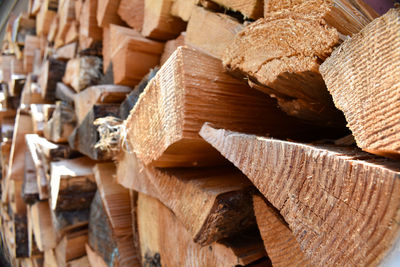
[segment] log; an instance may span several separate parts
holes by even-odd
[[[81,92],[75,95],[74,94],[74,99],[75,113],[77,117],[78,124],[82,123],[86,116],[92,109],[94,105],[99,104],[118,104],[122,102],[127,94],[131,91],[131,88],[125,86],[111,85],[98,85],[96,86],[92,86]]]
[[[309,260],[300,248],[300,246],[289,227],[277,210],[270,204],[265,201],[262,196],[254,195],[253,200],[254,212],[257,219],[258,227],[264,243],[268,256],[271,260],[273,266],[312,266]]]
[[[77,21],[72,21],[69,26],[69,27],[65,36],[65,44],[69,44],[75,42],[79,43],[78,42],[79,38],[79,22]]]
[[[97,145],[100,139],[98,129],[100,124],[93,124],[97,119],[106,117],[111,116],[118,117],[119,105],[115,104],[102,104],[100,105],[94,105],[90,112],[87,115],[82,122],[74,131],[71,135],[68,140],[70,147],[78,151],[94,160],[110,160],[113,156],[107,151],[102,149],[102,147]]]
[[[264,9],[263,10],[264,4],[264,0],[250,0],[252,1],[244,0],[212,0],[216,3],[224,7],[229,10],[240,12],[245,18],[256,19],[263,17]]]
[[[74,42],[70,43],[58,48],[55,53],[56,58],[59,60],[67,61],[76,57],[77,49],[77,42]]]
[[[120,5],[120,0],[99,0],[98,3],[96,18],[97,18],[97,25],[102,28],[106,27],[110,24],[115,24],[120,25],[125,24],[119,16],[117,12]]]
[[[173,2],[172,0],[159,0],[161,1],[144,0],[144,16],[142,29],[141,33],[145,36],[153,39],[162,40],[174,39],[186,28],[186,23],[180,19],[171,15],[170,12]]]
[[[49,249],[51,250],[46,250],[44,253],[44,267],[50,267],[57,266],[57,260],[56,258],[54,249]]]
[[[88,226],[90,210],[88,209],[82,209],[84,210],[62,211],[57,211],[51,210],[53,225],[58,237],[61,237],[68,233],[70,233],[87,227]]]
[[[396,95],[400,91],[400,87],[396,84],[397,79],[390,73],[395,73],[400,67],[396,59],[399,52],[395,44],[398,38],[391,33],[400,29],[396,22],[400,15],[400,10],[393,9],[381,17],[375,20],[350,40],[346,41],[321,65],[320,70],[329,90],[332,95],[335,104],[344,114],[358,146],[362,149],[371,153],[398,158],[400,151],[400,146],[397,135],[400,130],[397,124],[398,111]],[[374,48],[374,54],[369,52]],[[335,67],[340,63],[340,68]],[[386,67],[390,65],[390,70]],[[375,48],[376,43],[379,47]]]
[[[119,261],[120,266],[140,266],[140,253],[138,249],[134,247],[132,222],[131,207],[131,199],[129,194],[129,190],[116,183],[114,177],[116,173],[116,168],[114,163],[104,163],[100,164],[96,164],[94,168],[95,177],[99,193],[101,197],[106,214],[118,249]]]
[[[29,219],[32,219],[31,224],[33,228],[34,238],[35,236],[35,241],[40,251],[46,251],[55,248],[57,244],[56,241],[56,236],[51,219],[50,209],[48,201],[40,201],[30,206],[29,211],[30,214]]]
[[[111,62],[111,44],[110,31],[109,26],[103,28],[103,34],[102,47],[103,65],[103,72],[105,75],[107,71]]]
[[[44,1],[45,0],[34,0],[32,5],[31,12],[33,15],[37,15],[39,13],[40,9],[41,6]]]
[[[50,120],[46,122],[44,128],[43,132],[45,137],[50,141],[57,143],[63,143],[67,142],[69,137],[73,131],[75,127],[76,123],[76,117],[73,108],[68,104],[61,101],[56,102],[56,107]]]
[[[69,104],[70,106],[74,106],[74,100],[76,93],[72,88],[68,86],[61,82],[58,82],[56,86],[56,91],[55,98]]]
[[[88,228],[81,230],[66,234],[57,245],[55,249],[55,254],[57,261],[58,267],[69,267],[71,266],[68,262],[82,257],[86,255],[86,251],[85,246],[88,240]]]
[[[42,66],[41,71],[39,78],[39,84],[42,91],[42,97],[47,100],[54,101],[55,92],[56,88],[56,84],[61,81],[64,75],[66,64],[65,62],[57,60],[53,58],[49,58]]]
[[[27,211],[27,206],[22,197],[23,181],[23,179],[19,180],[11,180],[9,186],[8,190],[6,192],[8,195],[8,200],[7,204],[9,204],[11,214],[18,215],[25,215]]]
[[[92,250],[88,244],[85,244],[86,251],[90,265],[93,266],[104,267],[108,267],[107,263],[106,263],[102,257]]]
[[[343,264],[376,266],[386,257],[395,256],[397,247],[393,245],[399,234],[399,226],[392,223],[398,215],[400,203],[399,163],[362,152],[355,148],[324,145],[320,146],[302,144],[220,130],[204,125],[200,134],[247,176],[273,206],[277,208],[293,232],[302,249],[314,266],[331,266]]]
[[[139,99],[126,121],[127,139],[132,149],[144,164],[152,164],[157,167],[180,167],[214,165],[222,163],[220,155],[211,147],[199,137],[198,132],[205,121],[212,120],[212,123],[255,133],[268,134],[278,137],[300,138],[302,132],[308,132],[307,137],[311,137],[310,126],[303,126],[298,122],[277,109],[274,101],[263,94],[248,87],[244,84],[225,73],[220,61],[211,57],[188,48],[180,47],[161,68],[156,75],[149,83],[144,93]]]
[[[48,35],[47,36],[47,41],[50,43],[54,43],[57,35],[58,35],[59,22],[59,18],[58,14],[55,16],[54,16],[50,26]]]
[[[36,32],[39,37],[41,35],[46,37],[49,32],[51,23],[52,23],[54,17],[56,16],[58,7],[58,1],[56,0],[43,0],[41,4],[40,5],[40,10],[36,18]]]
[[[226,240],[203,247],[193,242],[190,235],[185,228],[170,210],[157,200],[143,194],[139,194],[138,203],[138,224],[143,266],[188,266],[192,263],[196,263],[200,266],[235,266],[239,265],[244,266],[265,257],[266,254],[259,236],[254,235],[248,233],[247,236],[242,236],[243,240]]]
[[[67,265],[69,267],[89,267],[91,266],[89,260],[87,256],[86,255],[82,257],[68,262]],[[94,265],[97,266],[99,265]]]
[[[140,32],[142,29],[144,18],[144,0],[120,0],[120,4],[117,12],[121,19],[127,23],[130,27]]]
[[[78,17],[80,26],[79,27],[79,44],[81,50],[86,49],[94,45],[98,42],[101,42],[102,38],[102,30],[97,24],[96,13],[97,15],[97,0],[87,0],[83,2],[80,16]]]
[[[177,39],[170,40],[165,43],[164,50],[161,56],[160,62],[160,66],[164,65],[164,64],[173,53],[179,46],[185,46],[186,42],[185,43],[186,33],[184,32],[182,32]]]
[[[199,0],[175,0],[172,5],[171,10],[171,15],[181,18],[184,21],[188,22],[196,5],[199,3]]]
[[[233,41],[237,33],[243,29],[242,23],[232,17],[225,14],[212,12],[200,7],[195,7],[192,12],[192,15],[187,26],[185,42],[191,46],[217,58],[222,59],[225,50]]]
[[[110,25],[110,39],[112,40],[111,49],[111,60],[113,67],[113,71],[114,83],[120,85],[132,86],[137,85],[148,72],[152,68],[159,64],[160,58],[164,47],[163,43],[158,42],[145,38],[138,32],[134,30],[121,27],[114,25]]]
[[[60,2],[60,7],[58,11],[59,21],[58,32],[55,41],[55,48],[59,48],[61,46],[66,43],[65,40],[68,31],[72,22],[76,20],[75,13],[75,0],[64,0],[62,4]]]
[[[36,171],[34,163],[31,156],[29,152],[25,152],[25,169],[23,186],[22,191],[22,197],[25,203],[30,204],[32,204],[39,200],[39,192],[38,185],[36,179]]]
[[[37,36],[31,35],[27,35],[25,38],[25,42],[23,56],[23,66],[25,73],[29,73],[33,71],[33,67],[34,55],[36,49],[40,49],[40,40]]]
[[[28,107],[30,107],[30,112],[32,120],[33,132],[39,135],[43,135],[43,131],[45,120],[44,114],[45,106],[50,104],[32,104]],[[55,108],[55,105],[49,105],[53,108]]]
[[[51,174],[50,183],[51,193],[50,204],[52,210],[61,211],[67,211],[80,210],[89,208],[93,197],[96,191],[96,184],[94,180],[94,175],[92,169],[95,163],[88,158],[84,157],[73,159],[63,160],[56,162],[51,162]]]
[[[75,58],[68,61],[66,68],[65,74],[62,80],[66,85],[70,85],[76,92],[80,92],[90,86],[98,83],[102,76],[102,62],[101,58],[93,56],[84,56]]]
[[[26,214],[21,215],[19,214],[15,214],[14,218],[14,222],[15,244],[16,244],[15,251],[15,257],[18,258],[22,258],[29,257],[28,237],[27,220]]]

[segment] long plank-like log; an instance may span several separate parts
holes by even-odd
[[[185,47],[180,47],[161,68],[156,75],[150,82],[128,117],[126,125],[127,133],[127,139],[140,160],[147,165],[151,163],[158,167],[215,165],[221,163],[220,155],[199,137],[198,133],[203,123],[209,120],[220,126],[252,133],[268,134],[275,136],[299,138],[302,132],[312,135],[310,126],[305,126],[294,119],[287,116],[277,108],[275,102],[267,96],[249,87],[225,73],[219,60],[196,51]]]
[[[395,44],[400,40],[398,36],[392,33],[400,30],[399,20],[400,14],[399,9],[393,9],[385,15],[375,20],[352,38],[346,41],[321,65],[320,70],[330,92],[337,107],[343,111],[358,146],[368,152],[385,156],[400,157],[400,144],[399,139],[400,127],[397,123],[400,117],[397,96],[400,92],[400,87],[395,73],[400,69],[400,64],[397,60],[400,50]]]
[[[204,246],[216,241],[236,234],[255,225],[255,221],[251,206],[251,184],[242,173],[232,168],[206,168],[193,170],[184,168],[176,169],[159,169],[145,166],[138,160],[134,154],[124,153],[122,157],[118,159],[117,181],[126,187],[156,198],[173,211],[177,218],[183,224],[194,241]]]
[[[190,266],[192,262],[200,266],[235,266],[239,265],[244,266],[265,257],[265,251],[257,235],[245,234],[242,235],[243,240],[226,240],[203,247],[193,242],[190,235],[181,223],[169,209],[156,199],[139,193],[138,204],[138,223],[142,260],[143,265],[160,266]]]
[[[200,134],[228,159],[234,163],[253,183],[273,206],[278,209],[294,234],[302,249],[311,260],[312,264],[317,266],[360,265],[376,266],[386,257],[396,255],[397,245],[393,246],[400,233],[400,226],[395,222],[400,215],[400,165],[396,162],[371,155],[352,147],[316,146],[284,141],[220,130],[204,125]]]

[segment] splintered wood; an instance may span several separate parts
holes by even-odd
[[[313,146],[221,130],[204,125],[200,134],[246,175],[273,206],[277,208],[293,232],[301,248],[310,259],[312,264],[317,266],[358,265],[376,265],[390,255],[391,249],[400,233],[399,225],[395,222],[400,215],[400,182],[399,177],[400,165],[396,162],[371,155],[352,148],[344,148],[329,146]]]
[[[364,150],[375,154],[399,157],[400,151],[399,135],[400,127],[398,123],[400,106],[398,100],[398,95],[400,91],[400,87],[395,74],[400,68],[399,60],[400,50],[397,45],[400,37],[396,34],[400,28],[400,10],[394,9],[377,19],[352,38],[344,42],[321,67],[320,69],[329,91],[332,95],[335,104],[344,114],[358,146]]]

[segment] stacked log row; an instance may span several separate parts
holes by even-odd
[[[400,9],[376,11],[362,0],[298,0],[294,1],[250,0],[31,0],[28,12],[10,17],[0,59],[1,107],[0,111],[1,141],[0,159],[1,171],[0,228],[3,252],[11,266],[134,266],[373,266],[395,264],[399,257],[400,171],[398,135],[399,52]]]

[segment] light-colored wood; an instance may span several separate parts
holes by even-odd
[[[69,137],[74,129],[76,125],[76,117],[73,108],[68,104],[61,101],[56,102],[56,107],[50,119],[45,123],[43,131],[44,136],[50,141],[57,143],[66,143]]]
[[[216,3],[222,6],[223,6],[229,10],[241,12],[245,18],[256,19],[263,17],[264,7],[263,0],[212,0]]]
[[[84,56],[69,60],[67,64],[65,73],[62,80],[66,85],[70,85],[77,92],[83,91],[85,89],[89,86],[95,84],[99,81],[102,76],[102,70],[101,66],[103,61],[98,57],[92,56]]]
[[[41,6],[44,1],[45,0],[34,0],[32,6],[31,12],[33,15],[37,15],[40,10],[40,8]]]
[[[97,22],[98,26],[103,28],[108,26],[110,24],[115,24],[120,25],[124,23],[117,13],[118,9],[120,5],[120,0],[98,0],[97,15],[96,13]]]
[[[180,32],[184,30],[186,26],[186,23],[180,19],[171,15],[170,12],[173,2],[173,0],[144,0],[144,17],[142,31],[141,31],[144,36],[154,39],[163,40],[174,39],[178,36]]]
[[[77,42],[79,38],[79,22],[77,21],[72,21],[69,25],[69,27],[66,33],[65,38],[65,44],[68,44],[73,42]]]
[[[107,71],[111,62],[111,44],[110,31],[110,27],[108,26],[103,28],[103,34],[102,47],[103,65],[103,72],[105,75]]]
[[[199,2],[199,0],[175,0],[172,5],[171,10],[171,15],[181,18],[182,20],[187,22],[190,18],[195,7]]]
[[[243,29],[242,24],[238,21],[230,16],[220,13],[215,13],[207,10],[201,7],[194,7],[187,28],[185,42],[189,45],[219,59],[222,59],[225,50],[233,41],[237,33]]]
[[[71,233],[67,233],[56,246],[55,251],[58,267],[70,267],[69,261],[80,258],[86,255],[85,245],[88,241],[88,229],[82,229],[84,230],[76,231]]]
[[[185,40],[186,36],[186,32],[182,32],[177,39],[170,40],[165,43],[163,54],[161,56],[160,62],[160,66],[162,66],[175,51],[179,46],[183,46],[186,44]]]
[[[55,16],[54,16],[50,26],[49,32],[47,36],[47,41],[51,43],[54,42],[58,33],[59,23],[59,18],[58,14]]]
[[[36,18],[36,32],[39,37],[41,35],[46,37],[49,32],[51,23],[56,15],[57,14],[58,2],[57,0],[43,0],[41,4],[40,5],[40,10]]]
[[[118,158],[118,164],[117,181],[126,187],[153,197],[159,200],[166,206],[172,210],[177,218],[184,225],[194,242],[201,244],[202,246],[210,244],[215,241],[231,236],[241,231],[254,226],[255,222],[252,212],[251,203],[251,184],[246,177],[236,170],[231,168],[189,169],[161,169],[145,166],[138,160],[134,154],[124,153],[122,158]]]
[[[280,266],[284,267],[289,266],[311,266],[311,263],[301,249],[292,232],[280,214],[272,205],[268,203],[259,195],[253,195],[253,202],[254,212],[257,219],[258,228],[263,239],[266,250],[273,266]]]
[[[65,40],[68,31],[72,22],[76,20],[75,13],[75,0],[64,0],[63,3],[59,3],[60,7],[58,10],[59,22],[58,32],[56,37],[55,44],[55,48],[57,48],[61,46],[66,43]]]
[[[120,17],[131,27],[136,30],[140,32],[142,29],[144,18],[144,0],[120,0],[120,5],[117,12]]]
[[[311,136],[310,126],[303,126],[276,108],[274,101],[267,96],[249,87],[225,73],[219,60],[188,48],[180,47],[161,68],[156,75],[149,83],[128,117],[126,122],[127,138],[131,148],[142,162],[147,165],[151,163],[158,167],[197,166],[214,165],[221,164],[221,155],[200,138],[198,133],[203,123],[210,120],[217,125],[238,129],[255,133],[269,134],[278,137],[300,136],[302,132],[308,132]]]
[[[72,59],[76,57],[77,47],[78,46],[77,42],[73,42],[58,48],[55,53],[57,59],[66,61]]]
[[[27,35],[25,38],[25,43],[24,48],[23,61],[24,71],[27,73],[32,72],[33,70],[34,53],[36,49],[40,49],[40,40],[37,36],[31,35]]]
[[[84,49],[88,48],[98,42],[101,42],[102,38],[102,30],[97,24],[96,13],[97,15],[97,0],[87,0],[83,2],[81,14],[79,17],[80,26],[79,27],[79,41],[80,49]]]
[[[78,124],[81,124],[86,116],[95,104],[99,104],[120,103],[124,100],[127,94],[131,91],[130,87],[114,85],[98,85],[96,86],[92,86],[74,96],[74,101],[75,113],[77,117]]]
[[[330,266],[351,265],[376,266],[391,253],[395,254],[398,246],[392,247],[400,232],[399,226],[392,223],[399,218],[400,196],[399,163],[362,152],[358,149],[349,147],[321,146],[308,145],[221,130],[205,125],[199,133],[247,176],[273,206],[277,208],[293,232],[301,248],[316,266]]]
[[[54,98],[56,87],[57,82],[60,82],[64,74],[66,66],[66,63],[62,61],[50,58],[44,62],[42,66],[38,82],[40,87],[42,91],[42,97],[47,100],[54,101]]]
[[[265,251],[261,243],[248,236],[246,241],[242,240],[237,243],[239,247],[235,247],[230,242],[226,240],[220,243],[214,243],[208,246],[203,247],[193,242],[190,235],[181,223],[170,210],[157,200],[144,194],[139,194],[138,203],[138,222],[141,252],[142,254],[142,264],[146,266],[146,264],[152,263],[159,266],[229,266],[246,265],[262,258],[265,256]]]
[[[398,22],[400,15],[399,9],[393,9],[383,16],[375,20],[350,40],[346,41],[321,65],[320,70],[335,103],[336,107],[343,111],[349,127],[353,134],[358,146],[362,149],[371,153],[392,157],[399,157],[400,151],[399,135],[400,129],[397,122],[399,117],[398,111],[399,107],[396,96],[400,91],[396,76],[392,75],[400,68],[397,58],[400,51],[395,44],[399,36],[392,34],[400,29]]]
[[[53,226],[51,218],[50,209],[48,201],[39,201],[32,205],[29,209],[30,215],[30,219],[32,219],[32,225],[36,243],[40,251],[46,251],[55,248],[57,244],[56,235]]]
[[[54,249],[49,249],[44,252],[44,267],[52,267],[57,266],[57,262]]]
[[[82,257],[68,262],[67,265],[69,267],[89,267],[91,266],[89,261],[88,256],[84,256]],[[100,267],[102,266],[96,265],[96,266]]]
[[[92,267],[108,267],[108,266],[102,257],[92,250],[88,244],[85,244],[86,251],[90,265]]]
[[[96,190],[96,186],[92,169],[95,163],[91,159],[84,157],[68,160],[63,160],[56,162],[51,162],[51,181],[50,179],[51,197],[50,202],[52,210],[75,210],[88,208]]]

